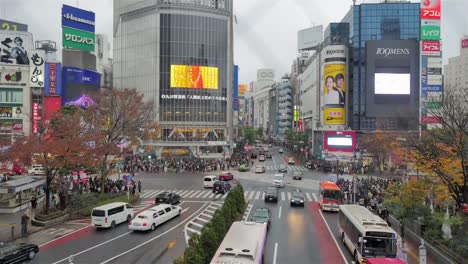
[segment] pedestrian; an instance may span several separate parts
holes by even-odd
[[[140,180],[138,180],[138,192],[141,193],[142,191],[142,185]]]
[[[31,200],[31,207],[34,211],[36,209],[37,205],[37,197],[34,195]]]
[[[22,235],[25,235],[27,232],[29,220],[29,216],[27,215],[27,211],[24,211],[23,215],[21,217]]]

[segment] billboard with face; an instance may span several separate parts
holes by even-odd
[[[345,125],[346,121],[346,81],[347,83],[346,74],[346,47],[342,45],[332,45],[323,49],[322,53],[323,63],[323,78],[324,82],[323,91],[323,123],[327,125]]]
[[[30,65],[30,60],[29,55],[30,51],[33,47],[33,38],[31,33],[27,32],[10,31],[6,31],[0,30],[0,65]]]

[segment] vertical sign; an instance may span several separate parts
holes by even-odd
[[[49,94],[54,95],[56,94],[57,82],[57,65],[53,63],[52,62],[49,66]]]
[[[43,50],[33,49],[35,50],[31,50],[30,63],[30,79],[31,87],[45,88],[44,87],[45,65],[45,51]]]
[[[238,90],[238,74],[239,70],[238,65],[234,65],[233,82],[233,109],[234,111],[238,111],[239,109]]]
[[[33,116],[33,133],[36,134],[38,133],[38,121],[41,119],[38,112],[38,104],[39,103],[35,102],[33,104],[33,110],[32,108]]]

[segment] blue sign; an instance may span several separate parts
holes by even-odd
[[[76,29],[89,32],[95,33],[95,13],[66,5],[63,5],[62,10],[62,26]]]
[[[66,83],[74,83],[87,84],[96,86],[100,86],[100,82],[101,74],[97,72],[78,68],[72,67],[63,67],[63,82]]]
[[[443,88],[442,89],[442,85],[427,85],[427,83],[423,83],[422,86],[422,91],[425,92],[442,92]]]
[[[47,62],[45,66],[45,94],[48,95],[61,95],[62,93],[62,73],[61,64],[59,63],[51,63]]]
[[[234,94],[233,109],[234,111],[238,111],[239,109],[238,92],[238,74],[239,70],[238,65],[234,65],[234,69],[233,78],[234,79],[233,84],[233,96]]]

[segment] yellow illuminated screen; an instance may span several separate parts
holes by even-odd
[[[171,65],[171,88],[181,88],[204,89],[218,89],[218,68],[214,67],[191,65]]]
[[[245,92],[247,91],[248,87],[248,85],[243,84],[239,84],[238,86],[238,90],[239,96],[245,96]]]

